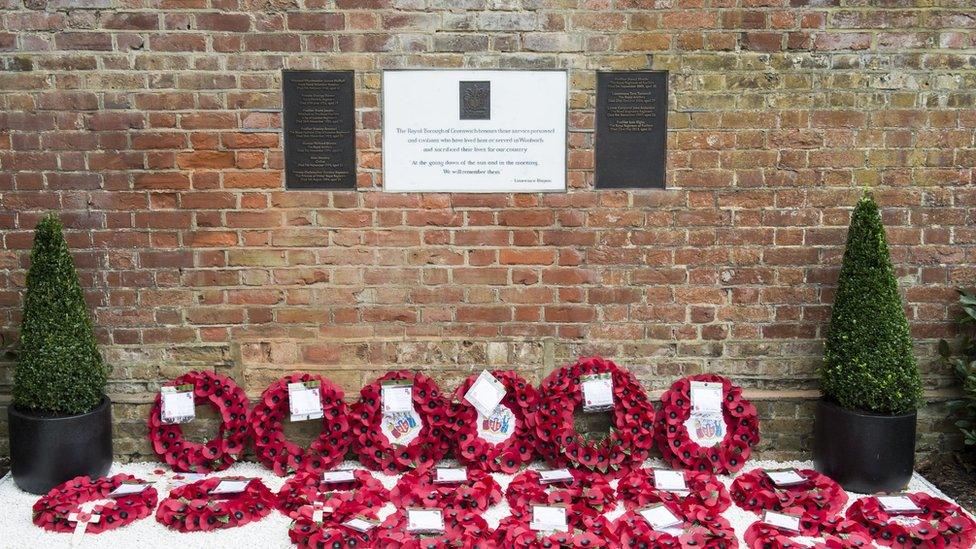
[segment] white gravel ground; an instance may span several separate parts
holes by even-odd
[[[288,538],[287,531],[290,520],[277,511],[265,518],[239,528],[210,532],[181,533],[170,530],[155,521],[153,516],[119,529],[95,535],[85,535],[77,546],[81,548],[134,549],[166,548],[171,549],[203,548],[210,549],[230,548],[237,549],[283,549],[293,547]],[[51,533],[34,526],[31,520],[31,509],[38,497],[18,490],[9,474],[0,480],[0,549],[50,549],[71,547],[71,534]],[[158,463],[141,463],[121,464],[115,463],[110,474],[122,472],[131,474],[143,479],[156,481],[161,498],[165,496],[169,488],[171,473],[163,475],[153,474],[154,470],[166,468]],[[237,475],[260,478],[276,493],[284,483],[284,478],[277,477],[269,470],[256,463],[238,463],[219,475]],[[740,539],[746,528],[758,517],[734,505],[723,514],[731,523]],[[789,462],[756,461],[748,463],[744,470],[760,467],[775,469],[792,467],[811,468],[810,462]],[[488,510],[483,515],[491,527],[496,527],[499,521],[510,513],[505,500]],[[922,491],[947,499],[945,495],[916,473],[909,486],[909,491]],[[398,477],[373,472],[375,476],[388,488],[392,488]],[[504,491],[514,475],[494,474]],[[380,513],[383,518],[394,511],[393,505],[388,503]],[[622,506],[606,514],[610,520],[622,514]],[[347,461],[339,468],[357,468],[357,462]],[[658,460],[651,460],[644,465],[663,467],[663,463]],[[722,476],[723,483],[730,485],[733,477]],[[545,468],[542,463],[533,463],[531,468]],[[859,497],[851,493],[849,503]],[[444,466],[456,466],[454,462],[447,461]],[[610,484],[616,487],[616,480]]]

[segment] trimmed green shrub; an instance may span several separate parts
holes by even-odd
[[[921,396],[921,385],[911,337],[890,258],[883,225],[877,203],[866,193],[859,201],[853,212],[826,341],[824,363],[821,372],[821,389],[827,399],[849,409],[884,414],[901,414],[917,409]]]
[[[954,425],[963,433],[965,445],[970,448],[976,448],[976,329],[976,293],[960,291],[960,304],[963,312],[957,320],[964,332],[958,338],[955,351],[947,340],[940,340],[939,351],[943,365],[952,369],[961,384],[962,398],[949,402],[949,409],[958,418]]]
[[[13,402],[20,410],[54,414],[75,414],[88,412],[96,407],[103,397],[107,375],[92,329],[83,294],[67,244],[62,233],[62,226],[56,215],[52,214],[41,220],[36,229],[26,282],[19,358],[14,377]]]

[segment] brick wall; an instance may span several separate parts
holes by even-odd
[[[950,380],[932,361],[934,339],[951,333],[953,287],[976,284],[976,144],[976,21],[971,0],[351,0],[0,0],[0,322],[9,348],[0,365],[0,394],[8,395],[31,230],[45,211],[60,210],[113,376],[120,456],[146,456],[143,421],[158,383],[192,367],[231,372],[255,397],[269,380],[291,368],[322,370],[350,391],[393,365],[431,369],[448,386],[485,363],[520,368],[533,378],[581,353],[603,353],[634,369],[652,392],[682,375],[711,370],[734,377],[761,406],[765,456],[797,456],[805,451],[817,368],[851,206],[864,186],[877,190],[932,403],[922,412],[922,451],[939,447],[947,430],[943,404]],[[571,74],[568,193],[543,195],[383,194],[381,186],[379,85],[381,70],[406,67],[567,68]],[[279,107],[281,68],[356,69],[359,171],[357,192],[297,192],[283,190]],[[669,69],[670,73],[668,191],[593,192],[592,141],[595,69]]]

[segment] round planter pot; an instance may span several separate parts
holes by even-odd
[[[907,486],[914,469],[917,412],[899,415],[884,415],[855,411],[843,408],[833,403],[821,400],[816,407],[813,444],[815,466],[817,470],[837,481],[846,490],[864,494],[897,491]]]
[[[44,494],[54,487],[77,476],[84,475],[95,478],[103,476],[109,471],[113,458],[111,401],[105,396],[101,403],[92,411],[84,414],[65,416],[49,416],[22,411],[12,405],[8,407],[9,433],[11,457],[11,470],[15,483],[20,489],[35,494]]]

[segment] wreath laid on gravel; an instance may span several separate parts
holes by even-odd
[[[833,518],[826,526],[824,530],[820,535],[824,536],[824,540],[815,542],[813,546],[816,549],[847,549],[872,548],[874,545],[871,537],[863,526],[853,521],[837,518]],[[781,529],[761,521],[757,521],[749,526],[744,533],[745,546],[749,549],[795,549],[809,546],[798,542],[795,538],[803,534]]]
[[[428,468],[445,456],[450,449],[453,436],[453,426],[449,411],[449,402],[443,396],[434,381],[422,374],[408,371],[394,371],[386,374],[361,390],[361,399],[352,406],[353,448],[358,454],[360,462],[369,468],[391,474],[408,470]],[[413,383],[412,396],[415,415],[398,417],[394,419],[386,418],[382,409],[381,387],[384,381],[407,380]],[[405,445],[392,442],[389,437],[419,428],[419,434]],[[392,434],[384,434],[384,428]]]
[[[526,470],[515,477],[507,487],[505,494],[512,516],[521,519],[526,517],[530,518],[532,505],[567,505],[567,520],[569,524],[578,527],[584,524],[586,519],[592,519],[614,509],[616,505],[615,493],[608,480],[601,475],[574,470],[570,470],[573,480],[564,482],[543,483],[539,472],[534,470]]]
[[[174,488],[160,504],[156,512],[156,520],[171,529],[182,532],[203,531],[232,528],[259,520],[271,513],[275,505],[274,495],[259,479],[251,479],[243,492],[232,494],[214,494],[210,493],[224,480],[246,480],[240,477],[212,477]]]
[[[148,436],[154,452],[176,471],[185,472],[207,473],[226,469],[238,459],[243,452],[248,434],[248,399],[243,390],[229,378],[212,372],[202,371],[188,373],[165,385],[172,386],[192,385],[195,404],[209,403],[220,413],[221,422],[217,437],[204,444],[185,441],[180,424],[164,424],[161,418],[161,396],[157,395],[148,420]]]
[[[512,515],[501,520],[495,532],[495,541],[498,547],[518,549],[595,548],[603,548],[618,547],[617,541],[607,520],[603,516],[589,517],[584,521],[575,525],[571,524],[568,532],[542,532],[534,530],[530,527],[531,516],[520,517]]]
[[[99,515],[98,522],[88,522],[85,532],[95,534],[121,527],[150,515],[157,502],[157,491],[150,485],[140,492],[111,498],[107,495],[125,483],[138,483],[149,484],[131,475],[125,474],[118,474],[111,477],[92,480],[86,476],[77,477],[53,488],[32,506],[34,524],[46,530],[58,532],[74,532],[76,522],[68,517],[73,513],[80,513],[79,519],[87,520],[93,515]],[[100,500],[109,500],[95,505],[87,513],[81,510],[83,504]]]
[[[420,471],[414,471],[404,474],[390,492],[390,501],[398,507],[453,508],[475,511],[483,511],[502,500],[501,487],[489,473],[476,469],[467,469],[467,481],[459,483],[436,483],[436,471],[431,469]]]
[[[378,549],[414,549],[469,548],[484,547],[491,541],[493,533],[484,518],[475,513],[455,509],[443,512],[444,532],[439,534],[423,534],[407,532],[408,518],[406,510],[399,510],[387,517],[376,530],[374,547]]]
[[[614,537],[618,540],[620,547],[674,548],[731,549],[738,547],[738,542],[733,529],[729,521],[716,512],[702,508],[692,508],[685,517],[685,522],[679,527],[683,532],[679,535],[653,529],[646,519],[635,510],[628,511],[616,519],[611,526]]]
[[[672,467],[717,473],[733,473],[741,470],[751,453],[751,449],[760,441],[758,416],[755,407],[742,397],[742,390],[724,377],[710,374],[702,374],[679,379],[661,397],[661,407],[656,416],[656,440],[663,457]],[[723,440],[712,447],[703,446],[692,440],[686,423],[691,416],[691,404],[690,390],[692,381],[719,383],[723,385],[722,413],[726,428]]]
[[[287,479],[277,495],[277,510],[293,518],[301,507],[335,498],[343,501],[356,502],[367,508],[380,509],[389,499],[389,491],[369,471],[358,469],[353,472],[354,480],[339,482],[325,482],[321,473],[301,472]]]
[[[654,468],[635,469],[621,478],[617,487],[617,491],[626,508],[631,510],[659,503],[665,503],[672,511],[679,512],[679,516],[685,516],[694,508],[703,508],[716,513],[721,513],[731,505],[730,495],[723,483],[710,473],[706,472],[678,471],[683,475],[688,492],[679,492],[657,489],[655,485]]]
[[[455,390],[456,412],[457,459],[466,465],[490,471],[512,474],[518,471],[521,466],[532,460],[537,437],[526,421],[539,398],[534,387],[513,371],[494,371],[493,375],[506,388],[506,395],[500,404],[508,409],[503,418],[484,417],[463,398],[478,377],[474,374],[468,378]],[[510,429],[511,435],[505,440],[494,443],[480,433],[499,432],[506,428]],[[506,425],[507,420],[513,424]]]
[[[766,510],[781,512],[801,517],[800,521],[801,531],[804,535],[815,536],[819,534],[830,520],[843,510],[848,500],[847,494],[840,485],[825,475],[811,469],[795,470],[802,477],[807,478],[806,482],[788,486],[777,486],[763,469],[758,468],[738,476],[731,485],[731,496],[736,505],[746,510],[761,513]]]
[[[349,410],[343,399],[344,393],[328,380],[320,376],[295,373],[273,382],[263,393],[260,400],[250,412],[250,430],[258,459],[278,475],[283,476],[299,471],[321,472],[331,468],[343,460],[351,441],[351,431],[348,420]],[[283,429],[284,422],[290,417],[289,383],[317,382],[323,413],[321,420],[323,430],[307,449],[286,439]]]
[[[333,497],[329,497],[319,500],[314,504],[302,505],[291,515],[294,520],[289,529],[289,539],[301,549],[342,548],[370,547],[375,529],[361,532],[342,523],[354,518],[363,518],[376,521],[378,506],[367,507],[361,501],[339,497],[342,493],[333,493]]]
[[[876,497],[870,496],[856,500],[847,510],[847,518],[863,525],[878,544],[896,548],[914,548],[973,547],[976,542],[976,522],[953,503],[920,492],[905,494],[922,512],[914,514],[895,515],[886,511]]]
[[[537,453],[554,467],[572,466],[598,472],[615,474],[622,468],[640,464],[646,459],[653,444],[654,409],[639,381],[629,372],[620,368],[611,361],[595,357],[585,358],[552,372],[541,384],[537,412],[529,416],[537,438]],[[612,428],[603,440],[588,440],[577,432],[574,426],[574,412],[582,402],[582,375],[610,373],[613,386]]]

